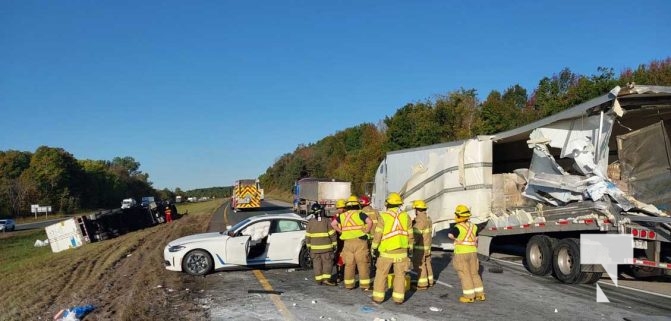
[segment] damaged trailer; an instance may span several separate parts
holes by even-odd
[[[488,256],[501,248],[515,246],[524,249],[525,266],[533,275],[551,274],[564,283],[593,283],[600,279],[603,270],[600,266],[579,264],[580,235],[586,233],[604,233],[631,234],[634,239],[634,258],[630,268],[634,277],[671,274],[671,143],[671,87],[631,85],[625,88],[616,87],[608,93],[556,114],[521,127],[494,135],[388,153],[376,172],[373,204],[379,209],[383,208],[386,195],[390,192],[399,191],[408,205],[415,199],[425,199],[434,225],[433,246],[448,250],[453,249],[453,244],[447,237],[447,230],[454,222],[454,209],[457,204],[465,204],[471,207],[472,221],[480,226],[478,253]]]

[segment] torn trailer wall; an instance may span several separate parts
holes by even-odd
[[[659,189],[649,189],[648,186],[671,186],[671,181],[664,175],[654,175],[655,181],[649,175],[646,183],[630,169],[623,170],[618,180],[614,175],[616,164],[646,167],[641,160],[619,162],[619,153],[627,153],[628,148],[618,149],[618,137],[671,118],[671,87],[634,86],[623,89],[618,87],[606,94],[557,114],[509,131],[490,136],[392,152],[388,153],[378,168],[375,179],[374,204],[379,209],[384,207],[384,199],[389,192],[400,191],[408,208],[414,199],[426,199],[436,235],[454,222],[453,208],[458,204],[466,204],[472,207],[473,220],[503,226],[544,221],[553,216],[578,218],[613,215],[634,208],[645,208],[646,214],[662,216],[667,215],[655,207],[638,201],[651,199],[642,194],[662,195]],[[663,210],[670,197],[663,196],[656,202]],[[638,200],[626,193],[633,190],[641,191]],[[669,169],[656,164],[656,172],[668,173]],[[668,130],[661,138],[669,140]],[[650,143],[654,146],[663,146],[658,143]]]

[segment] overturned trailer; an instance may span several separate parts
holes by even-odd
[[[89,243],[110,239],[124,234],[156,225],[165,222],[164,206],[159,206],[155,205],[147,207],[141,207],[137,206],[129,208],[122,208],[107,210],[101,210],[85,215],[76,216],[48,226],[45,229],[51,248],[54,253],[72,248],[76,248]],[[176,209],[173,205],[169,205],[173,213],[177,213]]]
[[[388,153],[377,170],[373,203],[380,209],[388,192],[399,191],[408,205],[415,199],[425,199],[434,223],[434,246],[450,250],[454,246],[445,234],[454,221],[453,210],[458,203],[470,205],[474,222],[481,226],[478,247],[480,254],[488,255],[504,246],[517,246],[525,249],[525,265],[530,272],[539,275],[551,274],[564,283],[590,283],[600,279],[602,270],[599,266],[579,264],[579,236],[585,233],[604,233],[631,234],[634,240],[633,276],[671,274],[671,218],[669,214],[671,203],[671,87],[647,86],[629,86],[625,88],[616,87],[607,94],[530,124],[494,135]]]

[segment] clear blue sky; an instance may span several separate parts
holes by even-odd
[[[53,1],[9,0],[0,2],[0,150],[34,151],[41,145],[64,148],[78,159],[110,160],[117,156],[133,156],[158,188],[194,188],[231,185],[235,179],[258,177],[283,154],[293,152],[298,145],[313,143],[340,130],[366,122],[377,123],[407,103],[423,100],[461,88],[475,88],[483,100],[492,89],[502,91],[517,82],[531,92],[542,77],[550,76],[566,67],[577,73],[591,75],[600,66],[613,67],[615,71],[671,56],[671,1],[518,1],[400,1]]]

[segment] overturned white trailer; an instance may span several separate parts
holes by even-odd
[[[582,265],[571,257],[579,255],[578,239],[582,233],[609,233],[632,234],[635,242],[633,267],[639,275],[671,273],[671,219],[668,215],[671,203],[671,87],[647,86],[630,86],[626,88],[617,87],[607,94],[530,124],[494,135],[388,153],[377,170],[372,203],[379,209],[383,208],[386,195],[390,192],[400,192],[408,206],[415,199],[426,200],[434,225],[434,246],[450,250],[454,247],[445,232],[454,222],[453,210],[457,204],[465,204],[471,207],[474,222],[480,224],[479,253],[487,255],[500,243],[526,247],[525,262],[531,273],[542,275],[552,272],[560,281],[568,283],[594,283],[601,275],[599,267]]]

